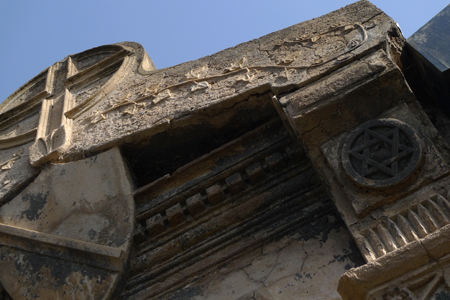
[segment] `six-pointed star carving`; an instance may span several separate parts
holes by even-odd
[[[404,158],[412,154],[414,150],[413,148],[401,143],[400,138],[400,129],[395,126],[390,130],[382,134],[376,132],[370,129],[366,129],[364,132],[364,136],[362,144],[354,148],[349,150],[349,155],[361,161],[361,170],[357,172],[364,177],[367,177],[377,172],[381,172],[391,177],[395,176],[404,170],[399,170],[399,161]],[[382,148],[386,151],[389,151],[386,156],[386,158],[380,161],[374,158],[376,152]],[[384,145],[388,146],[386,150]]]

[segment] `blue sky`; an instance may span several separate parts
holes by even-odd
[[[173,0],[156,1],[82,0],[75,1],[61,0],[21,0],[13,1],[1,0],[0,5],[0,34],[1,44],[0,67],[0,102],[29,80],[54,63],[69,55],[102,45],[125,41],[134,41],[143,45],[159,69],[202,57],[235,45],[322,15],[354,2],[353,0],[298,0],[294,1],[286,0],[271,1],[267,0],[228,0],[224,1],[204,0],[177,1]],[[371,2],[387,13],[399,23],[405,36],[408,37],[446,6],[450,0],[373,0]]]

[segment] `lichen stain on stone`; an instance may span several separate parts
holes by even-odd
[[[305,226],[300,230],[301,236],[300,240],[306,241],[312,238],[314,239],[318,239],[322,244],[327,242],[329,233],[333,230],[339,232],[342,226],[342,221],[341,221],[333,215],[334,216],[327,215],[323,215],[316,218],[312,218],[310,222],[310,226]]]
[[[20,275],[26,277],[31,285],[37,287],[41,285],[43,280],[49,282],[52,289],[57,290],[60,288],[69,284],[75,276],[75,272],[81,274],[81,279],[79,284],[81,284],[87,279],[98,284],[100,284],[109,277],[108,271],[94,268],[84,265],[73,263],[63,262],[57,259],[37,254],[28,253],[22,257],[21,264],[16,264],[16,267]],[[47,278],[51,276],[53,278]]]
[[[38,220],[43,211],[41,211],[47,203],[47,199],[49,192],[45,193],[45,194],[41,192],[40,193],[32,194],[25,194],[22,199],[23,202],[29,202],[29,208],[21,213],[21,218],[23,218],[24,214],[29,221],[33,221]]]
[[[333,255],[333,259],[328,262],[328,265],[338,262],[342,263],[343,262],[347,262],[344,267],[347,271],[348,270],[356,266],[360,266],[364,264],[365,264],[365,262],[358,249],[354,241],[350,240],[347,248],[343,248],[343,255]]]

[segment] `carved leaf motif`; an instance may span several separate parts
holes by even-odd
[[[91,115],[91,122],[89,122],[93,125],[107,118],[101,113],[97,111],[97,112],[94,113],[92,117]]]
[[[259,72],[255,70],[251,70],[247,69],[247,72],[244,74],[240,75],[237,79],[237,81],[251,82],[255,77],[258,73]]]
[[[291,64],[297,59],[298,55],[294,55],[296,56],[290,56],[278,59],[277,61],[276,59],[276,64],[281,65],[289,65]]]
[[[225,69],[224,72],[225,73],[231,72],[237,70],[242,69],[246,66],[247,62],[247,61],[246,57],[244,57],[239,61],[231,64],[231,66]]]
[[[11,160],[7,161],[7,163],[2,165],[1,169],[4,171],[5,170],[10,170],[14,164],[14,160]]]
[[[136,105],[132,105],[134,106],[130,106],[124,111],[123,112],[124,115],[134,115],[136,109]]]
[[[14,164],[16,160],[20,158],[21,157],[17,154],[14,154],[12,158],[5,162],[1,164],[0,165],[2,171],[10,170]]]
[[[199,90],[208,89],[212,86],[206,81],[203,81],[198,83],[196,82],[193,83],[195,84],[190,87],[191,92],[193,92]]]
[[[188,79],[199,79],[203,77],[207,74],[208,70],[208,66],[203,66],[198,68],[190,70],[190,72],[186,73],[185,76]]]
[[[160,84],[158,84],[151,87],[147,87],[138,95],[141,97],[145,97],[154,94],[156,94],[160,86]]]
[[[165,90],[158,94],[157,94],[156,98],[155,98],[152,100],[154,104],[157,104],[159,102],[172,97],[172,92],[171,94],[170,90]]]

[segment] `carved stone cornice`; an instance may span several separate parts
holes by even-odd
[[[71,270],[65,278],[93,282],[99,297],[110,297],[115,290],[128,299],[160,299],[191,283],[244,252],[292,231],[333,213],[324,191],[329,194],[368,264],[345,273],[340,282],[339,291],[345,299],[425,299],[447,290],[448,243],[445,236],[450,229],[450,180],[449,149],[416,100],[403,74],[402,55],[404,40],[395,22],[366,0],[337,11],[201,59],[158,71],[141,46],[132,42],[103,46],[70,56],[52,66],[22,87],[0,106],[1,187],[0,192],[0,251],[3,256],[0,278],[9,293],[20,299],[51,291],[59,295],[58,285],[78,295],[55,276],[43,284],[45,272],[53,272],[58,261]],[[270,298],[263,287],[249,291],[246,297]],[[81,279],[77,278],[80,264],[92,272]],[[17,277],[33,289],[29,294],[22,292]],[[35,273],[36,259],[43,256],[53,261],[47,265],[43,259]],[[315,172],[321,176],[323,187],[315,178]],[[22,257],[28,258],[19,267],[16,263]],[[304,145],[302,150],[292,137]],[[68,180],[60,183],[66,172]]]
[[[344,299],[433,299],[440,296],[445,299],[450,291],[448,274],[450,263],[449,249],[450,244],[447,238],[450,228],[449,226],[445,226],[421,239],[409,243],[395,251],[387,254],[380,258],[361,267],[355,268],[349,271],[342,276],[340,281],[338,290]]]
[[[345,68],[340,69],[279,99],[280,107],[286,115],[286,120],[299,137],[357,243],[368,264],[348,272],[341,279],[339,290],[344,299],[429,299],[434,295],[448,290],[445,276],[447,247],[445,233],[450,220],[448,194],[449,170],[449,149],[416,100],[403,75],[400,55],[404,42],[399,29],[392,29],[385,34],[391,38],[380,42],[385,43],[383,47],[373,47]]]

